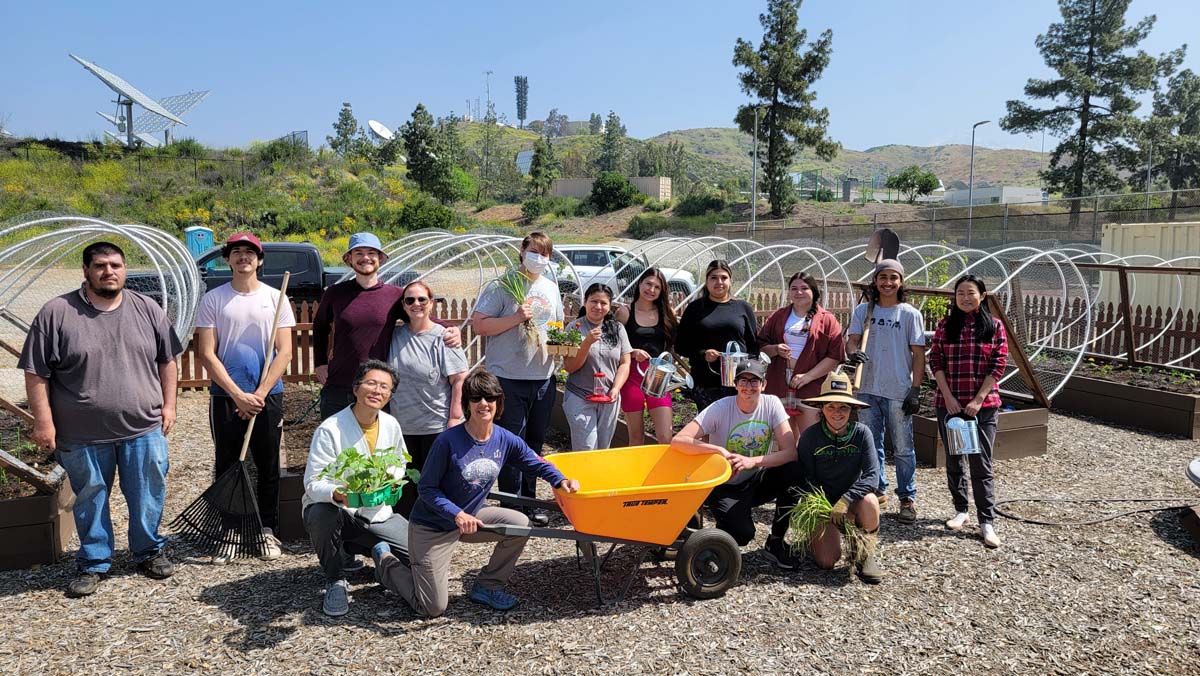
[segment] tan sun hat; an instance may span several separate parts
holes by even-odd
[[[853,397],[853,387],[849,376],[837,370],[828,374],[822,384],[820,396],[805,401],[806,404],[820,406],[825,403],[843,403],[855,407],[864,408],[869,405]]]

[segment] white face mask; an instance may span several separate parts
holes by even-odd
[[[526,251],[523,258],[523,264],[526,270],[534,274],[541,274],[548,266],[550,262],[549,257],[544,256],[532,251]]]

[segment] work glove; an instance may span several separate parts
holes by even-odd
[[[848,500],[843,497],[838,500],[831,509],[830,518],[830,523],[839,528],[843,526],[850,504]]]
[[[920,401],[921,388],[918,386],[912,386],[909,391],[902,405],[902,410],[905,415],[912,415],[917,413],[920,409],[921,404]]]
[[[862,351],[856,351],[847,355],[845,361],[848,364],[854,366],[859,366],[871,360],[866,353]]]

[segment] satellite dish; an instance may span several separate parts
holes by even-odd
[[[384,124],[372,119],[368,121],[368,126],[373,135],[379,139],[385,141],[390,141],[394,139],[394,133],[387,127]]]

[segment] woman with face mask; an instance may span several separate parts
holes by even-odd
[[[563,307],[557,282],[545,275],[553,252],[553,243],[545,233],[533,232],[523,239],[519,253],[521,262],[517,269],[529,283],[525,302],[519,304],[498,281],[487,285],[476,302],[471,319],[474,332],[486,338],[485,357],[488,370],[499,378],[507,402],[497,422],[500,426],[521,437],[537,453],[541,453],[556,397],[555,382],[553,376],[555,361],[545,348],[545,333],[549,321],[563,321]],[[499,490],[534,498],[535,477],[514,466],[505,467],[499,478]],[[524,325],[530,320],[537,331],[536,340],[531,340]],[[535,525],[545,525],[548,520],[544,514],[531,514]]]
[[[619,394],[629,374],[632,350],[624,327],[611,316],[612,293],[608,286],[596,282],[587,288],[580,317],[574,322],[584,338],[576,356],[564,358],[564,368],[569,374],[566,384],[563,408],[571,430],[572,450],[592,450],[609,448],[616,427],[619,408]]]
[[[699,411],[724,397],[737,395],[734,387],[721,387],[718,361],[730,341],[737,342],[745,352],[757,356],[759,352],[758,327],[752,306],[748,303],[733,297],[733,283],[731,267],[725,260],[714,260],[707,267],[704,286],[700,297],[689,303],[680,320],[676,349],[679,355],[689,360],[694,383],[693,398]]]

